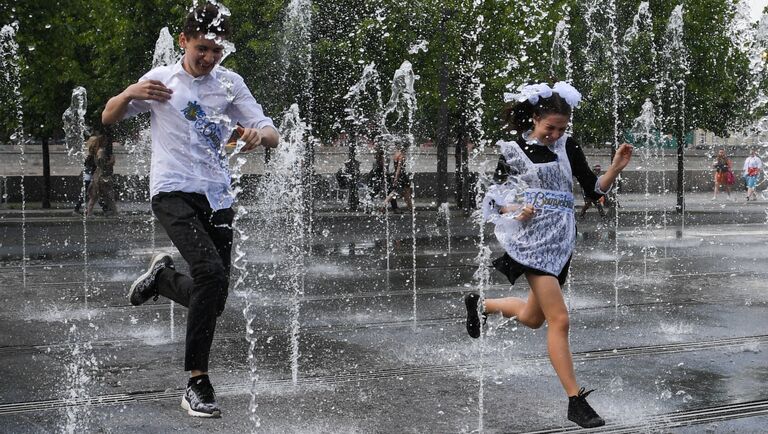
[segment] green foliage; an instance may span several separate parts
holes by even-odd
[[[618,89],[618,129],[629,127],[647,97],[656,105],[667,133],[676,128],[703,128],[723,135],[750,122],[762,112],[753,110],[755,97],[766,87],[766,78],[751,74],[748,55],[734,47],[727,33],[735,0],[704,0],[684,3],[684,39],[689,73],[684,73],[662,58],[667,22],[676,3],[659,0],[649,0],[649,14],[633,37],[625,39],[640,5],[640,0],[488,0],[475,2],[471,0],[319,0],[313,3],[308,69],[297,56],[301,48],[286,40],[285,15],[287,0],[228,0],[234,31],[232,41],[238,49],[224,64],[241,74],[268,114],[276,118],[293,103],[298,103],[322,142],[329,142],[350,125],[345,121],[346,93],[359,79],[365,64],[376,63],[383,99],[388,99],[391,76],[404,60],[410,61],[418,78],[416,85],[419,107],[416,132],[419,138],[436,137],[437,116],[442,104],[448,104],[451,136],[465,135],[494,140],[501,136],[496,116],[502,106],[503,94],[523,83],[571,79],[585,99],[575,113],[574,132],[583,142],[600,144],[614,141],[614,91]],[[0,25],[18,20],[23,108],[27,132],[35,136],[61,137],[61,114],[69,105],[72,88],[83,85],[88,91],[88,122],[95,126],[106,100],[136,80],[151,67],[152,52],[160,29],[166,25],[175,36],[192,1],[136,0],[52,0],[24,1],[0,0]],[[552,63],[555,28],[562,19],[567,23],[571,66],[568,71],[563,59]],[[1,127],[4,142],[16,122],[8,110],[8,90],[4,88]],[[440,94],[441,76],[447,86],[447,101]],[[614,3],[616,7],[615,21],[607,12]]]

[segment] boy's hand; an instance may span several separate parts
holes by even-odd
[[[237,130],[240,135],[240,139],[247,143],[243,147],[240,152],[243,153],[251,152],[252,151],[261,144],[262,139],[262,135],[260,130],[256,128],[243,128],[238,126]]]
[[[163,102],[170,100],[173,91],[165,86],[161,81],[155,80],[146,80],[134,84],[128,87],[124,92],[131,100],[153,100]]]

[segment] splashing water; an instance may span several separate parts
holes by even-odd
[[[250,230],[268,234],[280,234],[265,241],[273,256],[281,259],[272,264],[272,271],[268,276],[256,275],[255,287],[275,286],[275,275],[285,282],[286,289],[290,296],[290,335],[291,373],[294,386],[298,383],[300,355],[299,341],[300,335],[300,303],[304,295],[307,254],[305,236],[307,230],[304,217],[304,197],[309,186],[302,183],[301,171],[305,155],[304,151],[308,134],[308,126],[300,117],[298,104],[293,104],[284,116],[280,128],[281,142],[266,168],[265,175],[256,187],[255,197],[262,199],[257,203],[257,210],[261,217],[258,229],[237,226],[238,239],[242,242],[235,249],[235,265],[239,275],[235,285],[239,287],[248,275],[240,262],[245,250],[241,244],[249,239],[243,236]],[[258,344],[253,322],[261,315],[254,300],[254,290],[249,288],[246,293],[246,306],[243,311],[246,322],[247,338],[250,348],[249,363],[252,384],[250,409],[251,419],[257,427],[261,420],[256,413],[258,405],[257,396],[258,368],[254,354]]]
[[[85,122],[85,118],[87,102],[87,92],[85,88],[81,87],[76,87],[72,92],[70,107],[63,113],[62,117],[65,133],[65,139],[68,155],[80,165],[83,161],[88,152],[84,138],[89,133]],[[82,251],[83,263],[83,284],[84,302],[86,309],[88,305],[88,264],[89,260],[88,247],[87,214],[84,211],[82,217],[83,239],[83,247]],[[83,174],[83,180],[81,186],[81,196],[85,202],[87,195],[85,174]],[[86,211],[88,207],[88,203],[84,204]]]
[[[394,74],[392,82],[390,99],[384,108],[381,118],[381,128],[387,148],[392,149],[398,147],[408,155],[404,169],[412,174],[415,166],[415,155],[414,138],[412,132],[415,111],[417,107],[414,85],[418,77],[414,72],[410,62],[404,61]],[[412,244],[412,270],[411,281],[413,298],[412,313],[412,318],[415,325],[417,317],[416,251],[416,217],[415,206],[416,188],[411,175],[410,186],[411,203],[413,207],[411,214]],[[387,261],[389,270],[390,242],[388,233],[387,240]],[[387,219],[387,233],[390,223]],[[390,114],[397,114],[393,119]]]
[[[161,66],[172,65],[179,61],[181,55],[175,50],[175,41],[169,31],[168,27],[163,27],[161,30],[155,45],[152,64],[152,69]]]
[[[349,143],[349,153],[348,160],[345,165],[350,176],[350,185],[348,201],[350,211],[356,211],[359,205],[358,188],[359,163],[356,158],[360,140],[377,135],[377,131],[371,131],[370,125],[378,125],[382,106],[381,91],[379,83],[379,75],[374,62],[372,62],[364,67],[360,80],[350,88],[344,98],[347,102],[345,121],[350,123],[352,136]],[[372,208],[371,198],[369,194],[364,194],[363,199],[364,209]]]
[[[10,138],[19,147],[19,162],[21,175],[20,180],[22,227],[22,270],[23,288],[27,288],[27,269],[26,236],[27,229],[26,218],[25,165],[25,142],[22,101],[18,52],[19,47],[15,39],[18,28],[18,21],[10,25],[4,25],[0,31],[0,53],[5,81],[11,85],[13,98],[15,106],[16,126]]]
[[[450,256],[451,250],[451,218],[450,203],[446,202],[440,205],[438,209],[438,219],[442,218],[444,220],[446,228],[447,246],[447,251]]]
[[[649,98],[643,103],[641,114],[634,120],[632,130],[631,128],[635,146],[641,147],[642,164],[645,169],[644,224],[643,230],[646,237],[651,236],[652,224],[649,213],[652,206],[650,202],[650,186],[649,173],[651,168],[655,167],[664,162],[658,160],[658,148],[657,131],[655,122],[654,107]],[[643,254],[643,278],[644,286],[647,282],[647,278],[648,256],[654,257],[656,252],[655,247],[650,243],[645,243],[642,248]]]

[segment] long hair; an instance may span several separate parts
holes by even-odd
[[[501,112],[502,128],[505,131],[515,131],[522,133],[533,128],[533,117],[539,117],[539,118],[552,114],[557,114],[570,117],[571,113],[571,107],[558,93],[553,92],[551,96],[547,98],[539,98],[539,101],[535,105],[526,100],[522,102],[515,101],[507,102]]]

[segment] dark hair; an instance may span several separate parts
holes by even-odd
[[[196,38],[203,34],[213,33],[220,37],[227,38],[231,35],[231,29],[228,16],[222,13],[217,5],[206,2],[205,4],[197,7],[188,14],[185,20],[182,31],[187,38]]]
[[[540,98],[536,105],[532,104],[527,100],[522,102],[514,101],[508,102],[504,107],[501,114],[501,119],[503,123],[502,129],[507,131],[514,130],[520,134],[533,128],[533,120],[534,116],[543,117],[547,115],[556,114],[562,115],[570,117],[571,113],[571,107],[558,93],[553,92],[551,96],[547,98]]]

